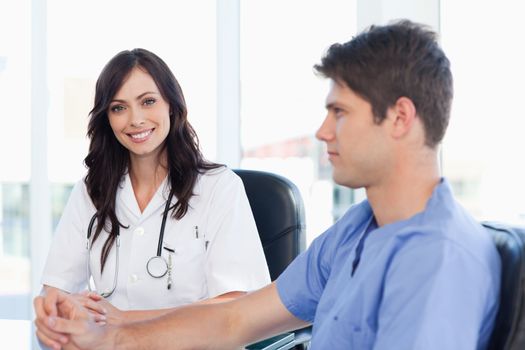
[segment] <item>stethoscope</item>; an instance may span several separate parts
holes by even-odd
[[[156,256],[151,257],[146,264],[146,270],[151,277],[160,278],[164,276],[169,272],[168,281],[168,289],[171,289],[171,254],[169,263],[162,255],[162,249],[164,232],[170,204],[174,193],[170,193],[165,205],[159,236]],[[119,262],[120,234],[120,227],[117,226],[116,239],[116,254],[115,273],[113,283],[111,290],[99,293],[102,297],[106,298],[112,295],[116,288],[118,278]],[[95,289],[91,287],[90,278],[91,280],[90,257],[92,243],[91,243],[90,239],[96,218],[96,214],[94,214],[89,223],[87,234],[87,241],[86,248],[88,252],[87,262],[88,286],[89,291],[94,291]]]

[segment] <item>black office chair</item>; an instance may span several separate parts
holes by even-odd
[[[521,227],[516,227],[494,222],[482,222],[483,226],[486,228],[493,238],[501,257],[502,267],[502,275],[500,297],[500,305],[490,343],[489,350],[521,350],[525,349],[525,228]]]
[[[242,179],[249,202],[253,213],[263,247],[271,278],[273,282],[285,269],[298,254],[306,249],[304,206],[301,195],[296,186],[289,180],[281,176],[268,172],[237,169],[233,171]],[[295,332],[295,349],[306,349],[311,336],[311,327],[306,328]]]
[[[233,170],[242,179],[255,220],[266,258],[272,281],[277,278],[297,255],[305,249],[305,230],[304,207],[301,196],[296,186],[289,180],[281,176],[266,172],[250,170]]]

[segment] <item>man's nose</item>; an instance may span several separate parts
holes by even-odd
[[[331,140],[333,137],[333,126],[334,128],[333,122],[329,116],[330,115],[327,115],[320,126],[315,135],[318,140],[325,141],[325,142]]]

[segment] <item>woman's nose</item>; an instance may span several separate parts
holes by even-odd
[[[139,127],[145,124],[145,116],[143,112],[139,110],[135,109],[134,108],[131,112],[131,125],[134,127]]]

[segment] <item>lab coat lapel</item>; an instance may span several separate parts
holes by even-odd
[[[134,193],[129,174],[127,172],[122,179],[117,196],[117,201],[125,212],[129,217],[136,221],[141,217],[141,213],[136,199]]]
[[[146,220],[149,216],[153,215],[162,215],[167,198],[168,199],[170,187],[168,184],[167,176],[163,181],[150,201],[142,214],[141,220]],[[172,201],[173,204],[176,200],[174,197]]]

